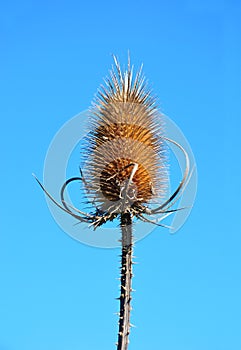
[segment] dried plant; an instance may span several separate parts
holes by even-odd
[[[178,143],[165,137],[160,113],[157,106],[156,101],[147,85],[140,69],[134,77],[129,57],[127,70],[122,72],[119,62],[114,55],[114,65],[110,73],[110,77],[106,79],[105,85],[101,86],[90,112],[90,129],[87,137],[88,147],[84,154],[85,158],[85,175],[81,172],[81,176],[72,178],[66,181],[61,190],[61,197],[62,205],[57,202],[44,188],[41,183],[36,179],[46,194],[56,205],[79,221],[88,223],[95,229],[107,222],[116,219],[120,219],[122,249],[121,260],[121,281],[119,323],[117,350],[128,350],[128,338],[130,331],[130,324],[133,240],[132,223],[134,218],[161,226],[166,226],[161,223],[163,219],[179,209],[173,209],[173,205],[178,199],[182,192],[189,173],[189,162],[187,153]],[[163,199],[166,192],[167,182],[165,142],[170,142],[176,145],[184,154],[186,158],[186,169],[182,180],[174,193],[160,205],[153,207],[153,200]],[[67,204],[64,197],[65,190],[68,184],[76,180],[81,181],[86,191],[88,199],[94,209],[89,214]],[[158,214],[164,214],[155,220],[148,218]]]

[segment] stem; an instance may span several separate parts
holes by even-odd
[[[131,300],[131,295],[132,265],[132,245],[133,247],[132,238],[132,221],[130,213],[122,213],[121,216],[122,245],[121,266],[121,284],[120,303],[119,324],[118,341],[117,346],[117,350],[127,350],[129,341],[128,342],[128,338],[130,331],[130,322]]]

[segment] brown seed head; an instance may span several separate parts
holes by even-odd
[[[153,198],[162,197],[165,192],[166,184],[166,173],[164,165],[165,157],[164,145],[162,140],[163,130],[160,113],[157,108],[156,103],[141,73],[141,68],[134,77],[132,68],[128,59],[128,69],[123,73],[116,58],[114,57],[115,64],[110,73],[110,78],[107,78],[105,86],[101,86],[91,112],[91,129],[88,136],[89,148],[85,169],[86,183],[88,183],[88,190],[92,199],[103,212],[116,213],[126,211],[137,213]]]

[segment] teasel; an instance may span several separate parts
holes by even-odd
[[[157,103],[142,73],[142,66],[134,76],[129,55],[127,70],[123,72],[117,59],[114,55],[114,63],[110,75],[99,89],[94,102],[89,112],[90,120],[90,128],[86,138],[87,146],[83,151],[83,156],[85,163],[84,172],[80,170],[80,176],[71,178],[64,183],[60,192],[62,204],[59,204],[43,186],[37,178],[38,183],[50,199],[60,208],[81,222],[89,223],[95,230],[107,222],[120,219],[122,253],[121,258],[119,329],[118,333],[117,350],[127,350],[129,341],[132,282],[133,248],[133,219],[137,219],[160,226],[165,226],[161,221],[181,208],[172,209],[181,195],[189,176],[189,160],[188,155],[184,148],[175,141],[165,137],[162,116],[158,108]],[[169,198],[165,199],[167,191],[167,169],[166,142],[170,142],[183,152],[186,162],[186,168],[181,181],[177,188]],[[68,184],[75,181],[81,181],[85,189],[87,198],[93,209],[89,214],[68,204],[65,200],[64,194]],[[149,220],[150,215],[158,218]],[[164,202],[160,205],[156,205],[160,200]]]

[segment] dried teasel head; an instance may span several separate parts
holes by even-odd
[[[91,111],[91,129],[88,135],[88,141],[89,147],[84,170],[85,178],[91,200],[95,202],[101,212],[112,214],[118,213],[129,212],[133,214],[143,211],[143,206],[156,197],[160,198],[165,194],[167,178],[165,163],[165,150],[163,138],[163,127],[160,113],[157,107],[155,98],[151,95],[151,91],[142,75],[140,69],[134,77],[132,68],[129,60],[127,70],[123,73],[116,58],[114,57],[115,64],[110,73],[110,77],[105,82],[105,86],[101,86]]]
[[[66,181],[61,190],[61,197],[62,205],[57,202],[44,188],[37,178],[37,181],[48,196],[57,206],[80,221],[90,223],[95,228],[100,226],[106,222],[111,221],[120,215],[127,213],[144,221],[163,226],[159,222],[178,209],[171,208],[181,195],[189,176],[189,159],[187,153],[183,147],[175,141],[165,137],[161,114],[157,106],[156,100],[142,74],[142,67],[135,75],[128,57],[128,65],[126,70],[122,70],[116,57],[114,55],[114,64],[109,76],[100,88],[89,112],[90,128],[88,133],[86,146],[82,151],[84,162],[84,167],[80,177],[75,177]],[[163,200],[166,194],[167,186],[166,154],[165,149],[165,142],[170,142],[182,151],[186,160],[186,168],[182,179],[179,185],[172,195],[160,205],[153,208],[153,202]],[[87,213],[67,204],[64,198],[64,193],[68,184],[76,180],[81,181],[86,191],[86,196],[94,211]],[[145,216],[160,214],[165,214],[156,221],[150,220]]]

